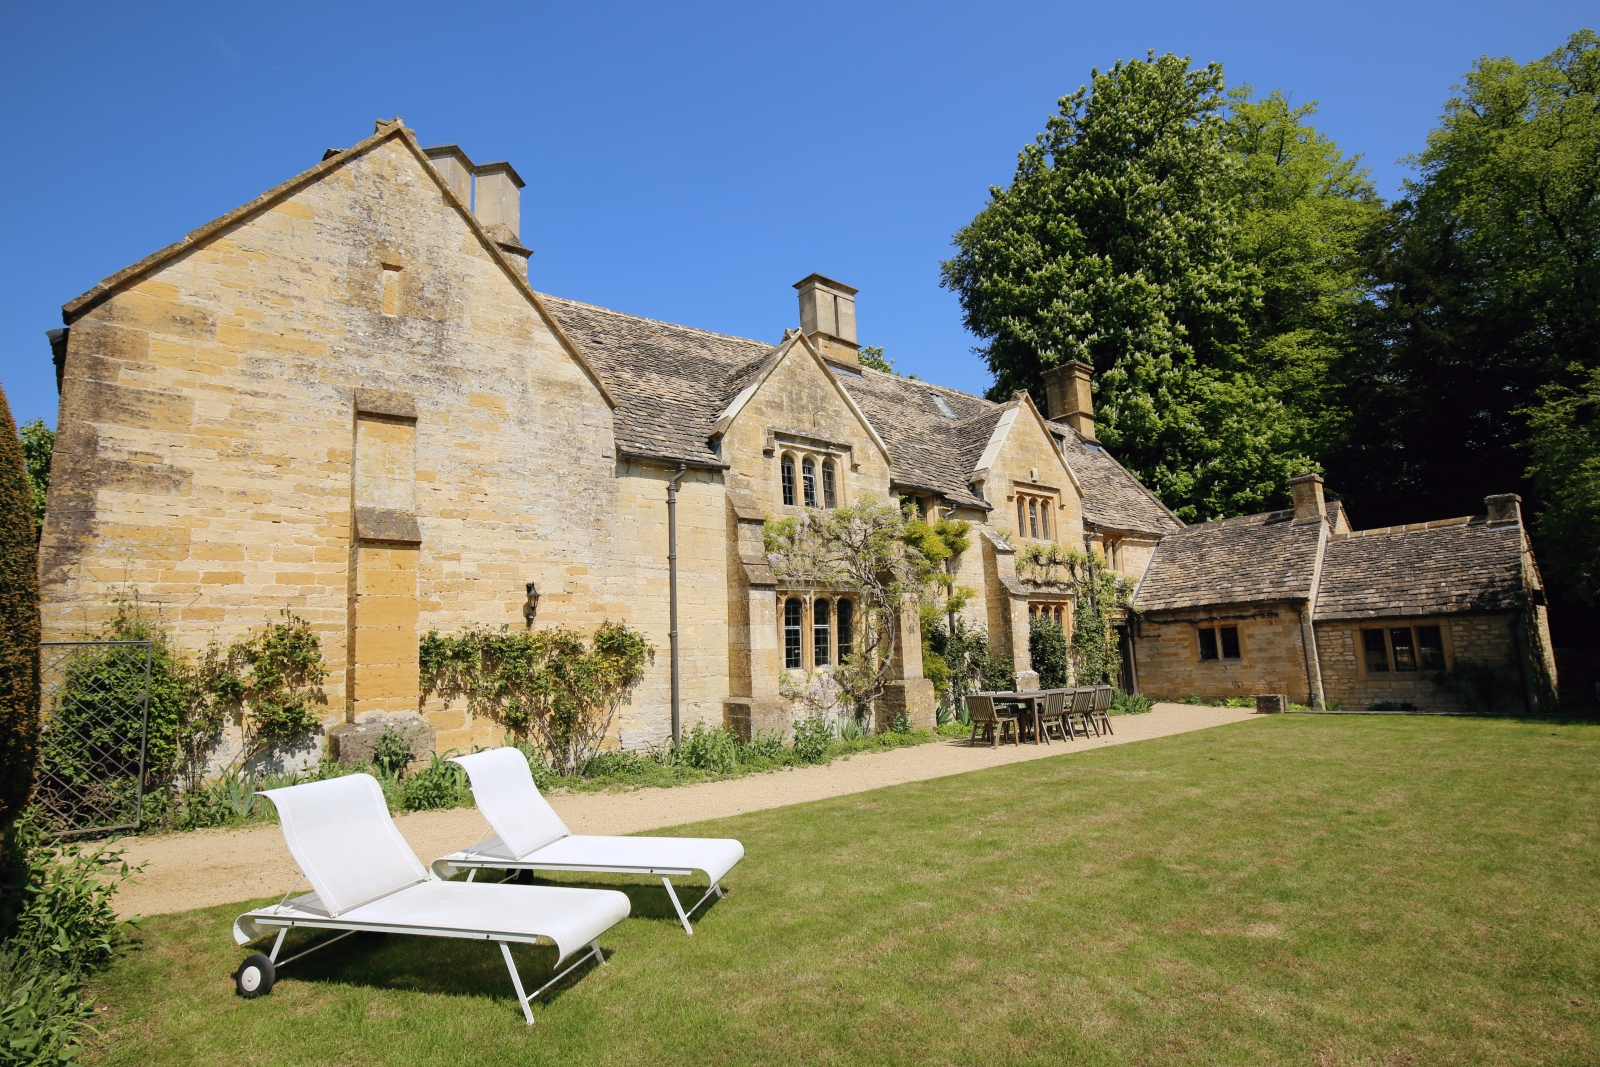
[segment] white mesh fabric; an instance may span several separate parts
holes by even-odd
[[[333,917],[404,888],[428,880],[428,874],[392,822],[378,782],[366,773],[262,792],[277,808],[287,846],[327,911]]]
[[[541,794],[534,782],[525,756],[516,748],[504,747],[453,759],[467,771],[477,807],[514,857],[522,858],[547,845],[570,835],[570,831]]]

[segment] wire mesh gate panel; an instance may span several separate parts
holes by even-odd
[[[150,641],[42,642],[41,646],[41,751],[33,802],[50,831],[64,835],[139,829],[141,819],[145,774],[152,650]]]

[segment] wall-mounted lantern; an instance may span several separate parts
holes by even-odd
[[[526,600],[523,606],[522,611],[527,627],[531,629],[536,615],[540,595],[535,582],[529,581],[526,585]]]

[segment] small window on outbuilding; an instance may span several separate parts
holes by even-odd
[[[1226,659],[1241,659],[1241,654],[1238,627],[1220,627],[1219,632],[1221,647],[1221,658]]]
[[[1380,629],[1362,629],[1363,652],[1368,674],[1389,672],[1389,664],[1384,631]]]
[[[1422,671],[1441,671],[1446,669],[1445,655],[1440,626],[1418,626],[1416,630],[1419,665]]]
[[[1213,661],[1218,659],[1218,650],[1216,630],[1210,627],[1198,629],[1198,637],[1199,657],[1201,661]]]
[[[802,467],[802,479],[805,505],[813,508],[817,506],[817,479],[815,462],[808,457],[803,460]]]
[[[832,509],[837,508],[836,475],[836,469],[833,461],[829,460],[823,462],[822,469],[823,503],[825,508]]]
[[[794,460],[792,456],[785,454],[781,460],[781,475],[782,497],[783,505],[792,506],[796,503],[796,494]]]
[[[1399,627],[1389,629],[1395,672],[1415,672],[1418,668],[1417,658],[1410,627]]]

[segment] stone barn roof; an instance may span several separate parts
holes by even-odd
[[[1317,621],[1518,610],[1523,602],[1523,531],[1520,524],[1488,526],[1481,516],[1359,532],[1330,538],[1314,617]]]
[[[1162,537],[1135,594],[1135,607],[1141,611],[1164,611],[1211,605],[1255,603],[1309,599],[1313,587],[1321,542],[1322,523],[1293,524],[1293,512],[1285,510],[1186,526]]]

